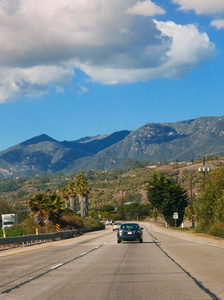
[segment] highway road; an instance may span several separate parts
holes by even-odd
[[[224,299],[224,241],[220,240],[204,238],[156,226],[152,223],[142,223],[144,230],[144,240],[142,244],[137,242],[124,242],[117,245],[116,234],[110,227],[103,231],[94,232],[72,239],[15,249],[0,251],[0,299],[36,299],[40,300],[51,299],[104,300],[121,299],[153,299],[157,300],[186,299],[191,300]]]

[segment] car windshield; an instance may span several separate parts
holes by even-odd
[[[121,226],[121,229],[137,229],[140,227],[136,224],[125,224]]]

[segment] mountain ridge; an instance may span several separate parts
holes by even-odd
[[[122,168],[124,161],[128,158],[134,161],[147,161],[152,162],[180,160],[187,161],[195,158],[197,154],[205,154],[212,153],[216,155],[221,155],[224,151],[224,117],[202,117],[194,119],[175,122],[163,123],[148,123],[135,130],[123,130],[100,136],[86,137],[73,141],[64,141],[60,142],[52,138],[45,134],[35,137],[0,152],[0,178],[42,175],[43,172],[58,173],[56,172],[71,173],[87,169],[106,170]]]

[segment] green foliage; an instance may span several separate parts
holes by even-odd
[[[158,211],[158,212],[164,215],[165,220],[169,225],[174,226],[175,222],[173,218],[173,213],[176,212],[178,213],[178,218],[176,221],[177,227],[181,224],[183,220],[185,209],[188,203],[187,202],[188,198],[187,191],[184,189],[171,178],[163,174],[154,173],[151,177],[147,187],[147,194],[148,200],[154,208],[155,207]]]
[[[113,208],[115,207],[109,204],[106,204],[108,205],[104,205],[101,209],[101,212],[110,212],[114,211],[115,208]]]
[[[59,220],[63,209],[62,206],[62,201],[60,197],[60,196],[55,193],[51,194],[45,193],[40,193],[32,196],[28,204],[29,207],[31,211],[31,215],[35,218],[36,222],[42,225],[56,224]]]
[[[133,161],[129,158],[128,158],[123,162],[123,166],[126,168],[133,168],[131,169],[143,168],[150,164],[150,162],[148,161],[136,161],[138,160]]]
[[[5,233],[6,237],[9,237],[20,236],[28,234],[21,226],[20,228],[16,229],[5,229]],[[0,237],[3,237],[3,230],[0,230]]]
[[[15,211],[15,209],[10,205],[9,204],[9,203],[3,200],[0,200],[0,215],[3,214],[14,213]]]
[[[132,164],[133,169],[142,168],[143,168],[150,164],[150,162],[148,161],[136,161],[138,160],[134,161],[133,166]]]
[[[94,230],[98,230],[105,229],[105,227],[104,223],[101,222],[97,220],[95,220],[91,218],[85,218],[84,221],[84,225],[83,223],[84,227],[82,228],[93,228]]]
[[[143,220],[148,216],[149,216],[151,212],[151,208],[152,208],[150,204],[148,204],[132,203],[128,205],[124,205],[124,212],[126,220]]]
[[[95,213],[90,213],[93,218],[98,219],[98,213],[104,218],[120,218],[125,219],[125,211],[121,212],[121,217],[117,214],[112,215],[110,212],[100,212],[99,210],[106,205],[111,205],[116,209],[122,204],[122,196],[121,191],[123,191],[123,198],[124,202],[133,202],[140,201],[142,202],[146,200],[145,187],[155,170],[148,168],[140,168],[134,169],[132,167],[127,169],[120,169],[108,171],[101,171],[93,170],[85,171],[85,176],[91,190],[88,196],[90,209],[95,209]],[[189,189],[190,177],[192,178],[193,191],[200,195],[197,199],[193,199],[194,207],[194,214],[196,214],[199,220],[198,230],[201,230],[218,235],[223,226],[223,195],[224,185],[214,169],[206,175],[206,188],[200,191],[199,187],[203,185],[203,175],[199,173],[197,167],[193,171],[190,167],[180,171],[173,166],[169,165],[165,167],[160,164],[157,169],[163,169],[163,173],[167,177],[171,177],[176,184],[180,179],[182,185]],[[27,204],[34,194],[53,194],[53,191],[61,191],[63,187],[67,187],[68,182],[74,182],[75,173],[64,175],[61,173],[54,176],[45,174],[43,177],[38,177],[18,179],[9,179],[0,181],[0,213],[18,213],[20,221],[26,220],[28,211]],[[42,225],[49,223],[46,214],[43,218]],[[160,213],[164,207],[157,206]],[[209,191],[206,189],[211,185],[214,187]],[[75,205],[75,211],[79,210],[78,205]],[[64,200],[69,201],[64,194]],[[189,209],[186,216],[190,216]],[[217,162],[215,166],[220,167]],[[224,174],[219,176],[224,178]],[[163,186],[158,186],[159,190]],[[41,228],[42,231],[46,226]],[[213,181],[213,173],[215,177]],[[74,191],[75,196],[77,191]],[[163,196],[161,201],[163,202]]]
[[[99,215],[101,215],[100,212],[99,212],[96,210],[91,210],[89,213],[89,217],[93,218],[94,219],[99,219]]]
[[[152,175],[147,187],[147,195],[148,201],[153,205],[151,206],[156,207],[159,212],[162,213],[162,206],[163,202],[166,197],[167,192],[166,185],[168,185],[168,183],[166,183],[167,179],[168,178],[164,175],[159,175],[156,173],[155,173]]]
[[[90,188],[88,182],[86,178],[83,174],[80,173],[76,175],[74,183],[74,187],[77,194],[80,195],[87,196],[89,194],[90,190]]]
[[[132,160],[129,158],[127,159],[123,162],[123,166],[126,168],[128,168],[132,166]]]
[[[19,179],[13,180],[7,179],[9,180],[4,180],[0,181],[0,192],[11,192],[19,190],[19,189],[22,185],[23,184],[25,179]]]
[[[199,223],[197,230],[201,230],[199,231],[214,233],[223,232],[224,224],[224,179],[223,181],[224,175],[224,168],[214,170],[209,176],[209,180],[206,183],[205,189],[201,193],[198,198],[195,199],[194,203],[194,207]],[[220,237],[222,234],[220,233]]]
[[[89,210],[88,207],[88,195],[90,192],[90,187],[88,182],[86,178],[83,174],[80,173],[76,175],[74,182],[74,188],[79,200],[80,207],[81,217],[87,217],[88,215]]]
[[[125,202],[141,202],[142,198],[142,195],[140,193],[132,192],[126,192],[124,198]]]
[[[81,228],[85,228],[104,229],[105,227],[105,225],[103,223],[96,219],[88,217],[89,218],[82,218],[74,214],[74,212],[70,212],[69,214],[64,213],[61,218],[60,223],[61,228],[62,228],[65,230],[72,230]]]
[[[126,220],[125,210],[125,206],[122,204],[118,209],[118,211],[120,216],[120,220]]]

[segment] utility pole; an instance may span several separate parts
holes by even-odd
[[[203,186],[205,189],[205,155],[203,155],[203,165],[202,169],[203,175]]]
[[[123,189],[122,191],[122,200],[120,212],[121,220],[125,220],[124,204],[124,200]]]
[[[202,167],[203,168],[199,167],[199,172],[202,172],[203,174],[203,189],[205,189],[205,178],[206,172],[209,172],[210,170],[210,168],[205,166],[205,159],[207,155],[197,155],[195,156],[201,157],[203,158],[202,163]]]
[[[192,178],[190,175],[190,197],[191,211],[191,215],[192,229],[194,227],[193,212],[193,204],[192,189]]]

